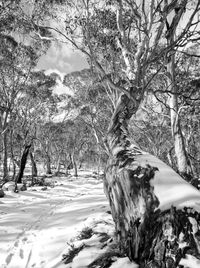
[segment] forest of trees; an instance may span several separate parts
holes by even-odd
[[[136,161],[138,156],[145,156],[144,151],[156,156],[179,174],[182,178],[195,187],[199,188],[200,160],[200,51],[199,47],[200,37],[200,2],[196,0],[153,0],[145,1],[113,0],[97,1],[93,0],[57,1],[32,1],[31,7],[27,8],[27,1],[0,1],[0,8],[0,120],[1,184],[11,179],[17,183],[22,181],[25,165],[28,157],[32,166],[32,176],[37,178],[37,163],[42,164],[47,174],[64,170],[67,176],[69,169],[74,168],[74,175],[78,176],[78,168],[85,166],[105,170],[105,191],[109,200],[121,248],[131,260],[137,260],[144,267],[177,267],[181,257],[188,252],[200,259],[200,241],[198,235],[192,234],[189,217],[193,217],[199,227],[199,214],[195,212],[188,215],[185,211],[173,208],[162,211],[156,210],[159,202],[149,182],[154,178],[157,169],[153,164],[143,167]],[[46,76],[45,70],[36,70],[37,63],[41,56],[46,53],[52,42],[60,42],[71,45],[85,55],[88,61],[88,68],[83,70],[66,74],[62,82],[73,93],[57,95],[54,91],[59,75],[55,73]],[[177,241],[181,231],[188,246],[184,252],[179,251],[176,244],[166,238],[164,234],[169,225]]]

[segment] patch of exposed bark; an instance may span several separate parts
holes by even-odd
[[[189,254],[196,257],[196,258],[200,258],[199,250],[200,248],[200,232],[198,227],[200,224],[200,219],[199,214],[191,209],[186,208],[183,210],[178,210],[174,207],[170,208],[172,209],[162,212],[158,211],[153,214],[149,219],[149,224],[146,230],[146,234],[143,234],[142,238],[142,242],[139,250],[138,261],[141,265],[141,267],[150,268],[159,267],[168,268],[179,267],[179,263],[181,258],[185,258],[186,254]]]

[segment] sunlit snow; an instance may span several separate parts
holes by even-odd
[[[99,236],[95,234],[89,239],[80,241],[73,240],[82,229],[89,226],[97,232],[108,233],[112,238],[114,229],[114,225],[110,214],[108,214],[109,208],[103,189],[103,185],[102,180],[95,179],[90,173],[82,172],[80,177],[76,178],[56,177],[50,178],[54,183],[55,187],[48,187],[47,190],[42,190],[42,187],[28,187],[28,191],[14,193],[12,187],[6,191],[6,196],[0,200],[0,268],[70,268],[81,268],[85,267],[106,251],[107,248],[101,248],[99,241]],[[187,205],[200,211],[200,192],[187,183],[170,168],[161,161],[154,157],[148,154],[135,156],[135,164],[145,166],[148,164],[158,168],[151,182],[160,203],[159,208],[163,210],[169,208],[173,205],[180,209]],[[66,252],[71,240],[75,246],[83,244],[89,246],[82,249],[70,264],[63,264],[62,257]],[[111,268],[138,268],[137,264],[131,262],[126,258],[118,258],[114,257]],[[184,267],[195,268],[200,267],[199,260],[189,255],[180,261]],[[192,226],[195,232],[195,221]]]
[[[183,179],[171,168],[157,158],[149,154],[145,154],[143,155],[137,155],[135,158],[135,165],[140,165],[144,167],[147,165],[150,165],[158,168],[158,171],[155,171],[155,177],[151,181],[151,183],[154,188],[154,192],[158,199],[160,203],[159,208],[162,210],[168,209],[172,206],[179,208],[190,207],[200,212],[200,192],[195,188]]]
[[[53,188],[48,187],[46,191],[41,190],[42,187],[29,187],[28,191],[16,193],[7,190],[5,197],[0,202],[0,268],[23,268],[28,267],[42,268],[67,267],[61,262],[63,252],[65,251],[68,241],[75,236],[78,230],[86,224],[86,220],[89,216],[90,219],[99,217],[104,212],[108,210],[108,204],[103,191],[102,181],[98,181],[93,178],[81,177],[77,179],[69,180],[65,178],[54,178],[56,186]]]

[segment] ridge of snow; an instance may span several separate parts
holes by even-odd
[[[128,268],[139,268],[139,264],[138,266],[137,264],[133,262],[129,262],[131,261],[126,257],[122,258],[116,258],[116,261],[109,267],[112,268],[119,268],[123,267]]]
[[[141,155],[136,155],[134,165],[139,165],[145,167],[148,165],[158,168],[158,171],[155,171],[155,176],[150,182],[154,188],[154,192],[158,199],[160,203],[158,209],[165,210],[171,208],[172,205],[178,209],[181,209],[187,207],[193,208],[200,213],[200,192],[194,187],[183,179],[173,169],[157,158],[149,154],[145,154]]]
[[[191,255],[187,254],[186,253],[186,258],[182,258],[180,261],[179,265],[183,265],[184,267],[185,268],[199,268],[200,266],[200,260]]]

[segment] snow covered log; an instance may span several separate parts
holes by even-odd
[[[117,236],[121,249],[130,259],[136,261],[141,267],[155,268],[159,267],[163,268],[184,267],[180,265],[186,257],[190,256],[198,262],[200,258],[200,233],[199,229],[200,223],[200,192],[185,181],[173,170],[157,158],[142,151],[137,146],[132,145],[128,137],[128,132],[127,128],[130,115],[133,114],[134,107],[129,105],[130,101],[123,95],[112,119],[108,134],[108,142],[110,149],[110,155],[107,166],[105,182],[105,191],[110,203],[112,215],[115,222]]]

